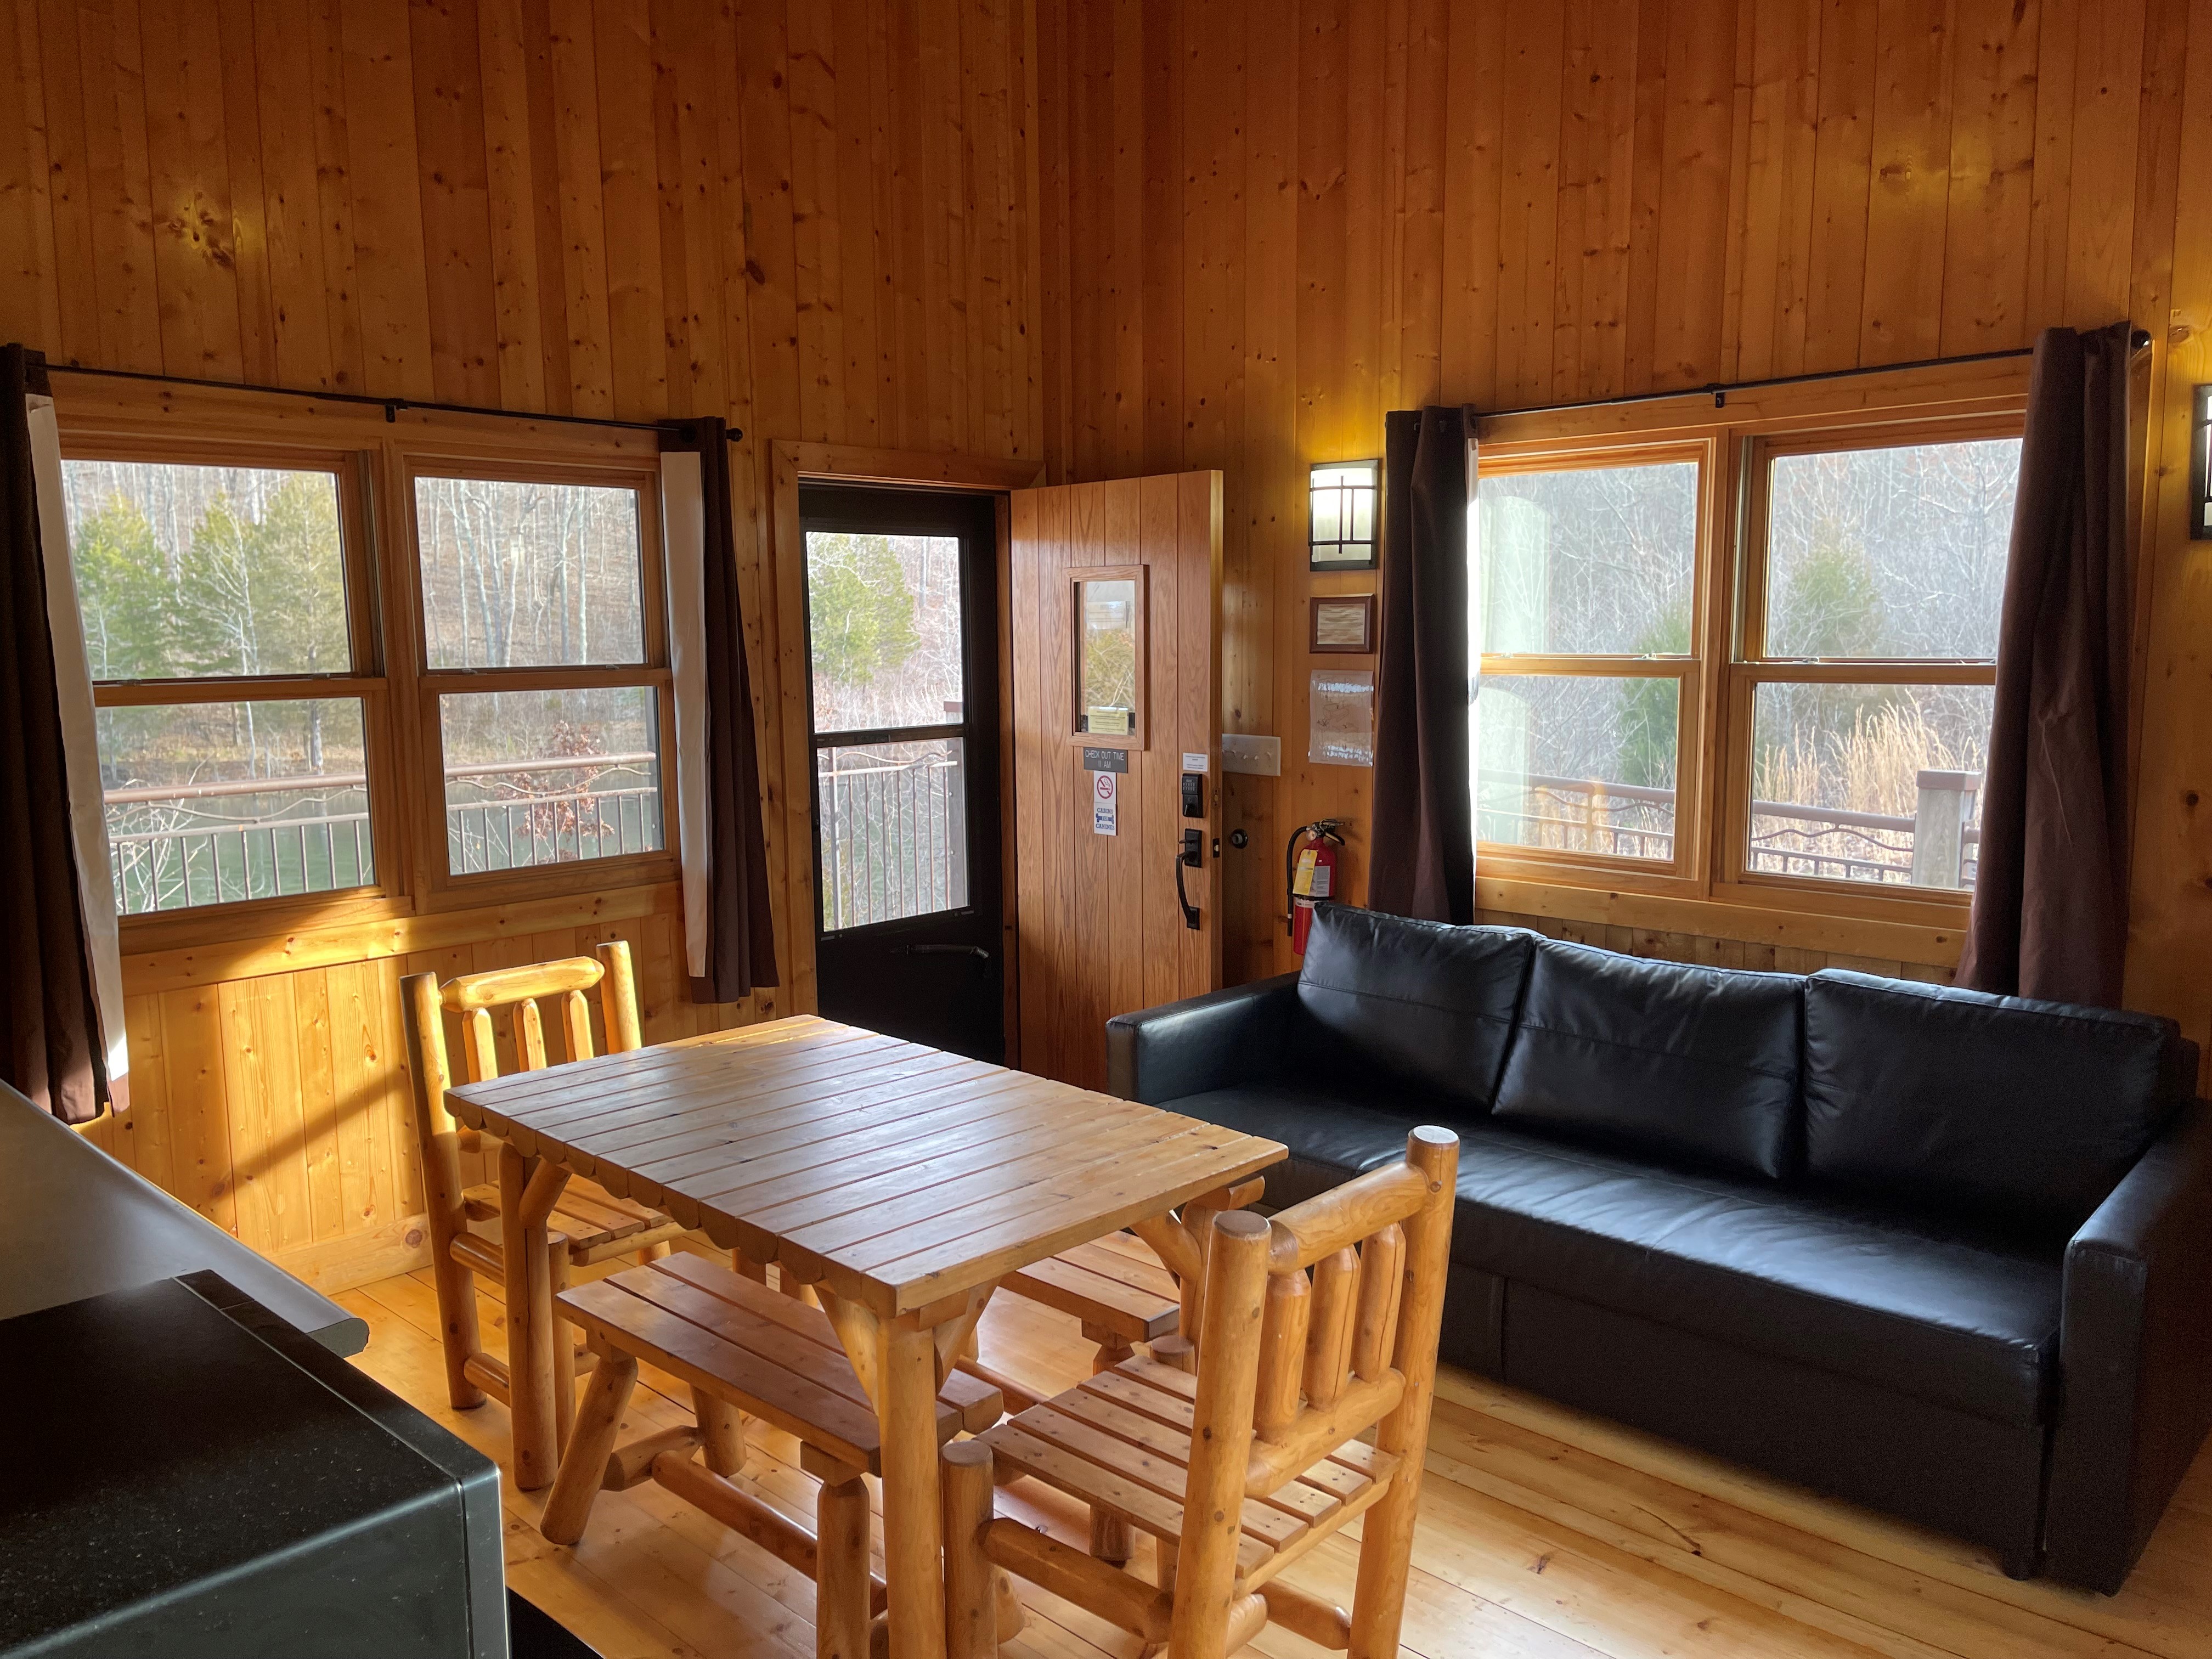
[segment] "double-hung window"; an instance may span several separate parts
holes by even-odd
[[[265,436],[271,422],[194,420],[190,439],[117,421],[64,441],[64,506],[97,712],[100,766],[118,910],[127,916],[246,905],[235,927],[268,927],[270,908],[386,903],[447,905],[670,878],[675,872],[663,761],[674,731],[654,449],[632,434],[583,436],[531,447],[436,429],[418,416],[394,432],[377,411],[339,409],[309,417],[320,447]]]
[[[652,493],[635,477],[473,471],[433,462],[411,473],[411,495],[418,576],[422,712],[426,748],[438,757],[434,840],[443,841],[446,878],[659,853],[668,845],[660,787],[662,733],[673,726],[662,609],[647,599],[661,591]]]
[[[217,459],[70,458],[62,470],[72,559],[95,694],[100,759],[118,910],[124,915],[374,887],[388,855],[389,822],[372,808],[368,756],[387,726],[358,466],[347,456],[258,455],[242,449]]]
[[[1568,416],[1501,418],[1484,435],[1471,518],[1474,616],[1480,671],[1474,716],[1474,810],[1483,874],[1513,880],[1925,921],[1962,906],[1975,878],[1998,625],[2020,462],[2020,398],[1975,394],[1949,409],[1919,390],[1888,410],[1868,398],[1846,413],[1814,391],[1716,415],[1656,414],[1645,430],[1576,434]]]

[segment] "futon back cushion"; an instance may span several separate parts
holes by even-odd
[[[2190,1088],[2178,1075],[2180,1045],[2173,1023],[2154,1016],[2013,998],[1826,969],[1808,980],[1805,1074],[1808,1170],[1814,1177],[1874,1195],[1930,1203],[2070,1231],[2091,1213],[2140,1157]]]
[[[1495,1093],[1536,935],[1516,928],[1445,926],[1340,905],[1322,905],[1316,913],[1297,984],[1310,1053],[1299,1056],[1341,1079],[1390,1079],[1474,1115],[1487,1112]]]
[[[1561,941],[1540,939],[1517,1030],[1495,1106],[1496,1116],[1604,1139],[1648,1152],[1778,1180],[1793,1174],[1797,1158],[1798,1056],[1802,981],[1795,975],[1747,972],[1641,959]]]

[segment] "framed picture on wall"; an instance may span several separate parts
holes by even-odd
[[[1371,653],[1374,650],[1375,595],[1312,596],[1310,604],[1310,651],[1316,653]]]

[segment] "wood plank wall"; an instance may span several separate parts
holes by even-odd
[[[778,672],[797,619],[778,614],[766,507],[773,440],[1008,459],[1042,456],[1030,28],[1023,0],[8,0],[0,9],[0,337],[41,347],[53,361],[203,378],[632,419],[720,414],[749,434],[737,472],[741,592],[751,635],[780,941],[812,921],[791,903],[785,790],[807,787],[808,760],[782,754],[780,692],[806,679]],[[430,918],[312,941],[315,966],[291,969],[297,939],[262,951],[127,960],[137,1109],[97,1134],[135,1165],[253,1244],[330,1285],[386,1273],[410,1248],[421,1202],[404,1103],[396,980],[404,970],[452,973],[579,950],[617,930],[638,948],[647,1038],[779,1011],[772,996],[740,1009],[693,1010],[683,999],[672,889]]]
[[[1291,826],[1326,814],[1353,819],[1350,890],[1363,891],[1369,773],[1304,764],[1307,596],[1372,586],[1369,579],[1307,574],[1302,544],[1308,464],[1378,453],[1383,412],[1435,402],[1504,408],[2019,347],[2046,325],[2100,325],[2126,315],[2156,335],[2133,1000],[2212,1035],[2212,566],[2182,534],[2188,386],[2212,377],[2212,222],[2196,200],[2212,170],[2212,7],[2193,0],[1597,0],[1519,6],[1470,0],[1037,0],[1048,450],[1056,477],[1085,479],[1207,466],[1226,472],[1229,664],[1225,728],[1283,738],[1281,779],[1234,778],[1230,820],[1252,837],[1237,868],[1243,925],[1229,941],[1231,980],[1293,966],[1279,926],[1282,846]]]

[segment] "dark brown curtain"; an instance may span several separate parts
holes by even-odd
[[[1470,674],[1467,513],[1474,412],[1458,408],[1431,408],[1387,416],[1377,661],[1373,830],[1368,901],[1375,909],[1461,925],[1474,921],[1474,863],[1469,769]]]
[[[2120,1003],[2125,933],[2128,839],[2125,785],[2131,603],[2126,529],[2130,325],[2123,322],[2087,335],[2061,328],[2045,331],[2035,351],[1998,647],[1994,720],[1982,805],[1982,840],[1970,927],[1957,978],[1963,986],[2005,994],[2112,1006]]]
[[[0,349],[0,1077],[67,1122],[84,1122],[98,1115],[107,1090],[91,954],[76,861],[26,395],[49,395],[44,356],[18,344]]]
[[[763,828],[756,728],[738,586],[727,428],[720,418],[681,422],[664,442],[664,448],[694,449],[699,457],[704,528],[704,603],[710,877],[706,973],[691,982],[694,1001],[725,1003],[743,1000],[757,988],[778,984]]]

